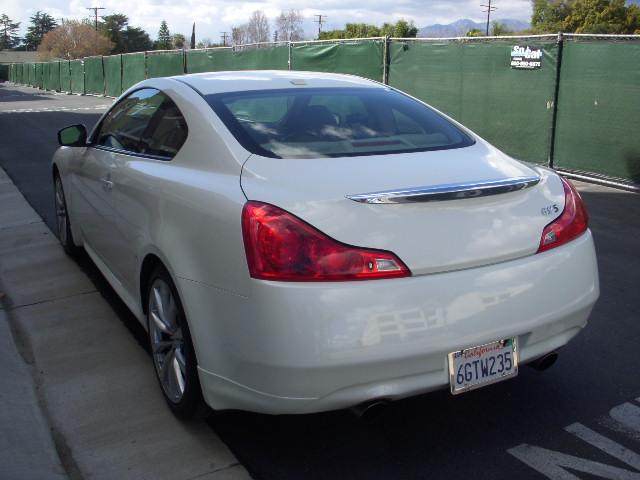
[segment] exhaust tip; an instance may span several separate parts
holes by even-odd
[[[557,361],[558,357],[558,353],[554,351],[543,356],[536,360],[530,364],[533,368],[539,371],[543,371],[549,369]]]
[[[391,401],[387,399],[377,399],[354,406],[350,410],[358,419],[369,422],[374,421],[380,418]]]

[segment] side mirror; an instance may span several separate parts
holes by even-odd
[[[83,125],[79,124],[77,125],[73,125],[62,129],[58,131],[58,141],[61,146],[67,146],[72,147],[85,146],[87,141],[87,128]]]

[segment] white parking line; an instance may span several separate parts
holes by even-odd
[[[554,480],[581,480],[569,470],[608,479],[631,480],[640,480],[640,473],[587,459],[532,445],[522,444],[507,451],[509,453],[548,478]],[[579,423],[568,425],[564,430],[595,447],[612,457],[628,465],[640,472],[640,455],[620,444],[598,433]],[[625,433],[633,439],[637,439],[637,435],[640,431],[640,407],[630,403],[625,403],[610,410],[606,425],[612,430]],[[635,400],[640,402],[640,398]]]
[[[0,114],[7,113],[29,113],[52,112],[82,111],[91,110],[101,110],[106,109],[110,107],[110,105],[97,105],[99,106],[83,107],[58,107],[31,109],[27,108],[10,110],[1,110]]]

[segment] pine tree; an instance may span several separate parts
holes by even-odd
[[[0,16],[0,50],[12,48],[16,46],[20,43],[20,39],[17,34],[20,22],[14,23],[5,13]]]
[[[56,28],[57,24],[53,17],[45,12],[37,11],[30,19],[31,24],[28,28],[25,37],[25,44],[28,50],[36,50],[42,41],[43,36],[50,31]]]
[[[162,20],[158,34],[158,40],[156,41],[155,48],[157,50],[164,50],[171,49],[172,45],[172,38],[166,21]]]

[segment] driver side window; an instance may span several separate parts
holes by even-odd
[[[141,138],[152,118],[166,98],[161,92],[155,89],[146,88],[134,92],[118,103],[106,116],[95,139],[95,145],[122,150],[133,153],[142,153]]]

